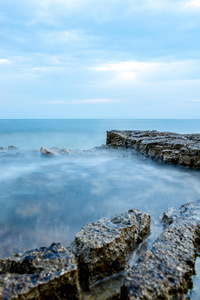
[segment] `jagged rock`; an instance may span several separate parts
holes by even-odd
[[[180,134],[167,132],[149,131],[120,131],[115,130],[107,132],[107,145],[113,148],[122,148],[131,149],[136,152],[151,158],[169,164],[179,165],[195,169],[200,170],[200,134]]]
[[[55,154],[55,153],[48,149],[42,147],[41,146],[40,151],[42,155],[50,156],[54,156]]]
[[[33,299],[31,300],[37,299],[41,300],[46,299],[65,299],[74,300],[79,299],[79,294],[78,271],[74,255],[60,244],[53,243],[49,248],[43,247],[39,249],[28,251],[24,254],[16,254],[9,258],[0,261],[0,299]]]
[[[148,236],[150,229],[150,216],[136,209],[133,209],[123,214],[116,215],[110,218],[103,218],[98,221],[88,224],[76,234],[72,249],[77,259],[80,272],[80,281],[85,289],[87,288],[96,281],[123,270],[127,266],[128,256],[138,245],[142,240]]]
[[[8,150],[14,150],[19,149],[15,146],[12,145],[8,146]]]
[[[195,272],[194,266],[195,268],[196,249],[200,245],[200,200],[182,206],[179,211],[172,210],[170,213],[166,213],[167,218],[163,217],[166,221],[165,225],[169,224],[171,223],[147,251],[143,254],[129,272],[121,290],[121,299],[125,300],[142,299],[185,299],[185,294],[188,288],[192,287],[191,277]]]

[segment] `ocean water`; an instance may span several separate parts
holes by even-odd
[[[132,208],[137,208],[150,214],[152,218],[152,235],[149,242],[150,244],[162,230],[159,217],[169,207],[179,208],[182,204],[200,199],[200,172],[143,160],[125,151],[97,150],[92,148],[106,143],[106,131],[114,129],[126,130],[150,130],[169,131],[181,133],[200,133],[200,120],[0,120],[0,147],[6,147],[13,144],[18,149],[6,150],[0,150],[0,258],[6,257],[16,252],[22,252],[55,242],[60,242],[65,246],[69,246],[77,232],[86,224],[102,217],[109,217],[116,213],[124,212]],[[39,147],[53,147],[66,148],[74,150],[71,154],[64,154],[49,158],[41,156]],[[199,288],[195,288],[195,293],[190,295],[191,299],[199,299]]]

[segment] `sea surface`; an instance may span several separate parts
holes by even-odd
[[[152,218],[152,234],[149,240],[150,244],[162,230],[160,222],[160,217],[167,208],[172,207],[179,208],[182,204],[200,199],[200,172],[171,166],[162,165],[156,162],[143,160],[125,151],[99,150],[94,148],[106,143],[106,131],[114,129],[125,130],[151,130],[168,131],[182,133],[200,133],[200,120],[101,120],[0,120],[0,148],[14,145],[18,149],[0,150],[0,258],[7,257],[15,252],[21,252],[42,246],[47,246],[54,242],[60,242],[65,246],[69,246],[77,232],[86,224],[102,217],[109,217],[116,213],[124,212],[132,208],[137,208],[150,214]],[[40,154],[40,147],[52,148],[56,151],[63,148],[73,150],[72,152],[60,154],[50,158],[45,157]],[[190,299],[199,299],[198,274],[194,279],[194,288],[191,292]],[[197,274],[200,270],[199,263],[197,260]]]

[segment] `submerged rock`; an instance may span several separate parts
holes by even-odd
[[[42,147],[41,146],[40,151],[42,155],[50,156],[54,156],[56,154],[54,152],[48,149]]]
[[[28,251],[24,254],[16,254],[9,258],[0,261],[0,299],[53,299],[65,299],[74,300],[79,299],[79,294],[78,271],[74,255],[60,244],[53,243],[49,248],[43,247],[39,249]]]
[[[191,277],[195,272],[195,265],[196,251],[200,244],[200,200],[182,206],[178,212],[174,210],[169,213],[167,212],[164,217],[166,229],[153,244],[139,259],[129,272],[121,290],[121,299],[125,300],[142,299],[185,299],[185,294],[188,288],[192,287]]]
[[[103,218],[98,221],[88,224],[76,234],[72,249],[78,261],[79,273],[80,281],[83,287],[87,289],[90,285],[95,283],[96,281],[104,278],[112,274],[118,273],[126,268],[130,253],[147,237],[150,231],[150,216],[136,209],[132,209],[126,213],[117,215],[110,218]]]
[[[114,130],[107,132],[107,145],[113,148],[122,148],[131,149],[136,152],[148,157],[169,164],[173,164],[200,170],[200,134],[180,134],[167,132],[149,131],[120,131]]]
[[[14,150],[19,149],[15,146],[12,145],[8,146],[8,150]]]

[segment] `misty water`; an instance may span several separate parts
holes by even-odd
[[[137,208],[150,214],[152,219],[152,235],[149,242],[150,244],[162,230],[159,217],[169,207],[179,208],[182,204],[200,199],[200,172],[177,167],[163,165],[155,162],[138,158],[131,153],[123,150],[89,150],[106,142],[106,130],[117,129],[142,130],[153,129],[183,133],[200,132],[200,120],[194,120],[45,120],[0,120],[0,147],[7,147],[14,144],[18,149],[8,150],[0,150],[0,258],[6,257],[16,252],[23,252],[29,249],[37,248],[43,245],[47,246],[54,242],[60,242],[65,246],[70,246],[75,234],[86,224],[102,217],[109,217],[116,213],[124,212],[132,208]],[[68,148],[75,150],[70,154],[61,154],[51,158],[42,157],[39,150],[41,146],[48,147]],[[191,299],[198,299],[199,288],[194,289]]]

